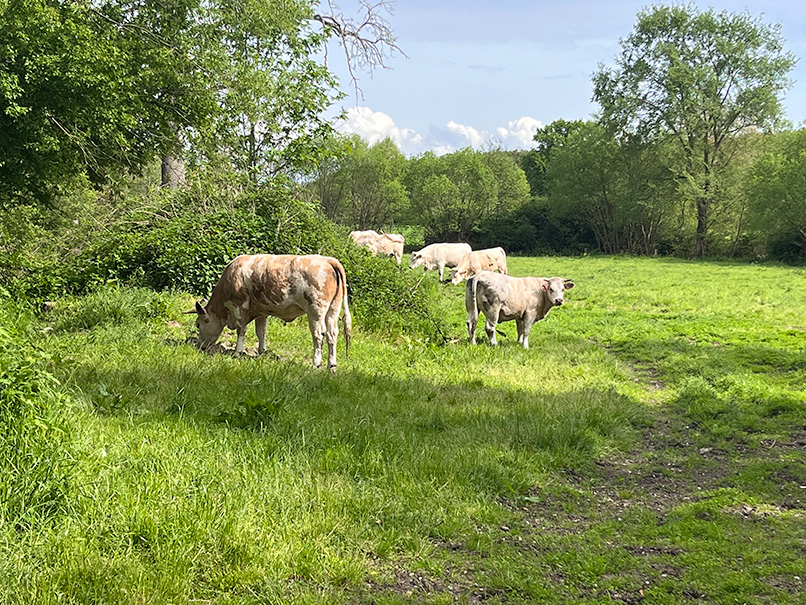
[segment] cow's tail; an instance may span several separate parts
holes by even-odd
[[[478,321],[478,308],[476,296],[477,294],[477,281],[478,275],[474,275],[467,279],[465,298],[466,308],[468,315],[468,322],[472,320],[474,324]]]
[[[337,291],[341,289],[342,295],[343,314],[342,317],[343,326],[345,337],[345,357],[349,359],[349,350],[351,337],[352,323],[352,319],[348,302],[348,286],[346,277],[346,273],[341,263],[337,261],[333,265],[335,272],[337,283]]]

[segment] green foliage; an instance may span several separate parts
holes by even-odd
[[[657,253],[664,230],[671,221],[674,211],[675,183],[665,164],[664,147],[657,143],[644,143],[634,138],[618,139],[596,122],[579,123],[568,136],[555,142],[552,148],[552,161],[547,167],[547,178],[550,184],[550,200],[552,211],[565,222],[578,216],[594,234],[600,249],[608,253],[630,252],[651,255]]]
[[[580,254],[597,249],[597,243],[593,234],[580,217],[569,214],[560,214],[546,198],[536,198],[514,211],[494,217],[482,223],[472,236],[470,241],[474,248],[485,248],[501,246],[509,253],[536,254]]]
[[[10,301],[6,292],[0,290],[0,478],[0,526],[22,529],[52,517],[65,507],[71,476],[64,411],[65,399],[58,394],[58,383],[47,370],[48,356],[34,345],[30,331],[31,319],[27,312]]]
[[[774,258],[790,262],[806,262],[806,130],[802,129],[795,132],[779,134],[773,141],[773,149],[765,154],[756,161],[747,177],[746,188],[750,203],[751,221],[754,226],[768,234],[770,255]]]
[[[339,96],[335,81],[318,54],[335,29],[310,27],[315,18],[311,3],[305,0],[276,3],[241,1],[235,6],[228,2],[201,2],[197,0],[72,2],[11,0],[0,5],[0,203],[48,202],[79,184],[86,173],[97,184],[122,173],[138,172],[158,155],[187,154],[194,164],[226,171],[240,184],[265,182],[272,177],[308,168],[322,158],[323,142],[334,130],[322,114]]]
[[[100,212],[93,218],[108,222],[106,228],[67,237],[71,245],[66,251],[62,239],[57,246],[60,250],[27,259],[23,264],[7,261],[15,278],[9,281],[17,294],[40,301],[99,291],[63,315],[60,326],[69,329],[126,321],[132,318],[160,317],[165,310],[160,295],[148,290],[184,290],[202,298],[210,295],[226,264],[240,254],[274,253],[327,255],[336,257],[345,265],[356,324],[370,330],[414,333],[420,338],[442,341],[442,321],[430,311],[435,294],[430,283],[417,283],[417,277],[384,258],[375,258],[365,249],[354,246],[345,233],[321,215],[312,206],[294,198],[290,189],[280,185],[238,194],[212,193],[207,183],[194,183],[189,189],[178,191],[164,190],[146,202],[138,196],[108,214]],[[114,284],[128,284],[141,287],[135,294],[122,297]],[[41,233],[27,245],[47,247],[47,233]]]
[[[410,161],[404,182],[411,196],[412,215],[426,229],[425,241],[467,241],[472,233],[484,221],[497,215],[515,211],[528,200],[529,189],[526,177],[511,155],[499,151],[479,152],[468,148],[457,152],[439,157],[430,152]]]
[[[322,163],[314,174],[307,191],[317,199],[324,213],[333,220],[356,229],[379,229],[399,222],[408,213],[409,197],[401,179],[406,165],[406,159],[392,140],[387,138],[370,146],[356,135],[341,141],[342,148],[337,158]]]
[[[734,158],[730,143],[750,128],[768,129],[776,124],[782,113],[780,97],[789,84],[787,77],[795,62],[794,56],[784,51],[780,25],[766,25],[747,14],[716,13],[713,9],[703,12],[691,5],[669,6],[660,5],[640,11],[633,33],[622,41],[622,51],[614,69],[601,68],[594,76],[594,97],[602,106],[602,122],[614,131],[650,140],[661,139],[672,141],[677,150],[673,171],[679,178],[684,192],[696,208],[696,256],[707,254],[711,215],[718,210],[718,184],[722,173]]]

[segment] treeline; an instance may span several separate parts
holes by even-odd
[[[426,239],[461,238],[474,243],[503,245],[511,252],[598,250],[605,253],[670,254],[701,257],[718,256],[803,260],[806,255],[803,131],[790,132],[785,128],[781,98],[790,84],[788,74],[797,59],[785,50],[779,26],[765,24],[746,13],[702,12],[690,5],[654,6],[639,12],[633,32],[621,41],[621,52],[612,68],[601,66],[593,76],[593,98],[601,107],[594,121],[557,121],[536,132],[536,149],[518,157],[495,150],[484,152],[462,151],[438,158],[430,154],[404,161],[388,141],[369,148],[353,140],[350,153],[336,164],[323,166],[311,186],[328,215],[349,225],[378,228],[385,222],[412,223],[423,227]],[[524,173],[530,188],[527,195],[517,168]],[[385,189],[394,196],[374,194]]]
[[[347,152],[322,164],[305,189],[331,220],[353,228],[397,230],[409,236],[410,246],[449,240],[467,241],[477,247],[500,245],[512,253],[626,253],[644,255],[666,254],[687,257],[695,255],[698,215],[691,183],[673,169],[674,146],[669,140],[645,141],[619,138],[597,121],[557,121],[536,132],[536,148],[527,152],[465,149],[439,157],[430,152],[408,160],[389,138],[372,145],[354,135],[343,142]],[[731,164],[711,184],[708,255],[736,258],[768,258],[792,262],[806,261],[806,129],[768,134],[747,132],[730,141]]]

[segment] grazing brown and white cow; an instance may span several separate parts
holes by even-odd
[[[343,305],[343,319],[347,354],[349,347],[352,323],[347,297],[347,282],[344,268],[338,259],[316,255],[260,255],[239,255],[226,266],[205,308],[197,302],[194,310],[187,313],[197,313],[196,325],[199,331],[198,346],[204,350],[214,345],[225,326],[237,331],[236,353],[243,352],[247,324],[254,320],[258,343],[258,353],[264,353],[267,321],[269,315],[289,322],[301,315],[306,314],[313,341],[313,365],[318,368],[322,363],[323,339],[328,343],[328,367],[335,370],[339,315]]]
[[[458,284],[463,280],[468,278],[482,271],[497,271],[504,274],[507,274],[506,252],[500,247],[495,248],[487,249],[473,251],[463,257],[457,265],[450,273],[452,284]]]
[[[439,270],[439,280],[442,281],[445,267],[452,268],[456,267],[464,256],[471,252],[471,248],[469,244],[463,243],[435,243],[429,245],[418,251],[412,253],[410,263],[410,269],[423,265],[424,272],[428,270]]]
[[[470,344],[476,344],[475,334],[480,310],[486,318],[485,330],[492,346],[496,345],[496,327],[499,322],[515,320],[517,325],[518,342],[528,349],[529,333],[534,323],[544,318],[554,306],[561,306],[564,301],[564,291],[574,287],[573,281],[559,277],[546,278],[530,277],[518,278],[486,271],[482,271],[467,280],[465,301],[468,314],[467,322]]]
[[[378,233],[373,230],[367,230],[365,231],[353,231],[349,234],[351,239],[358,245],[366,247],[375,255],[394,258],[397,263],[401,264],[405,241],[403,235],[397,234]]]

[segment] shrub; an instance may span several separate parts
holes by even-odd
[[[74,328],[123,319],[122,313],[138,313],[139,304],[133,300],[128,311],[115,307],[104,295],[103,285],[112,282],[159,291],[166,290],[188,291],[201,298],[209,295],[227,263],[239,254],[276,253],[302,254],[317,253],[336,257],[344,263],[350,288],[350,302],[358,326],[371,330],[413,333],[425,339],[441,340],[442,325],[429,311],[429,299],[436,291],[428,285],[417,284],[416,278],[387,259],[375,257],[350,242],[346,231],[327,220],[311,205],[294,198],[289,189],[278,187],[242,193],[223,193],[211,199],[211,193],[199,186],[182,191],[165,192],[146,209],[137,209],[117,215],[106,230],[95,233],[79,251],[63,260],[45,262],[28,273],[25,295],[39,299],[100,292],[74,308],[63,320]],[[158,300],[139,289],[133,297],[146,301]]]

